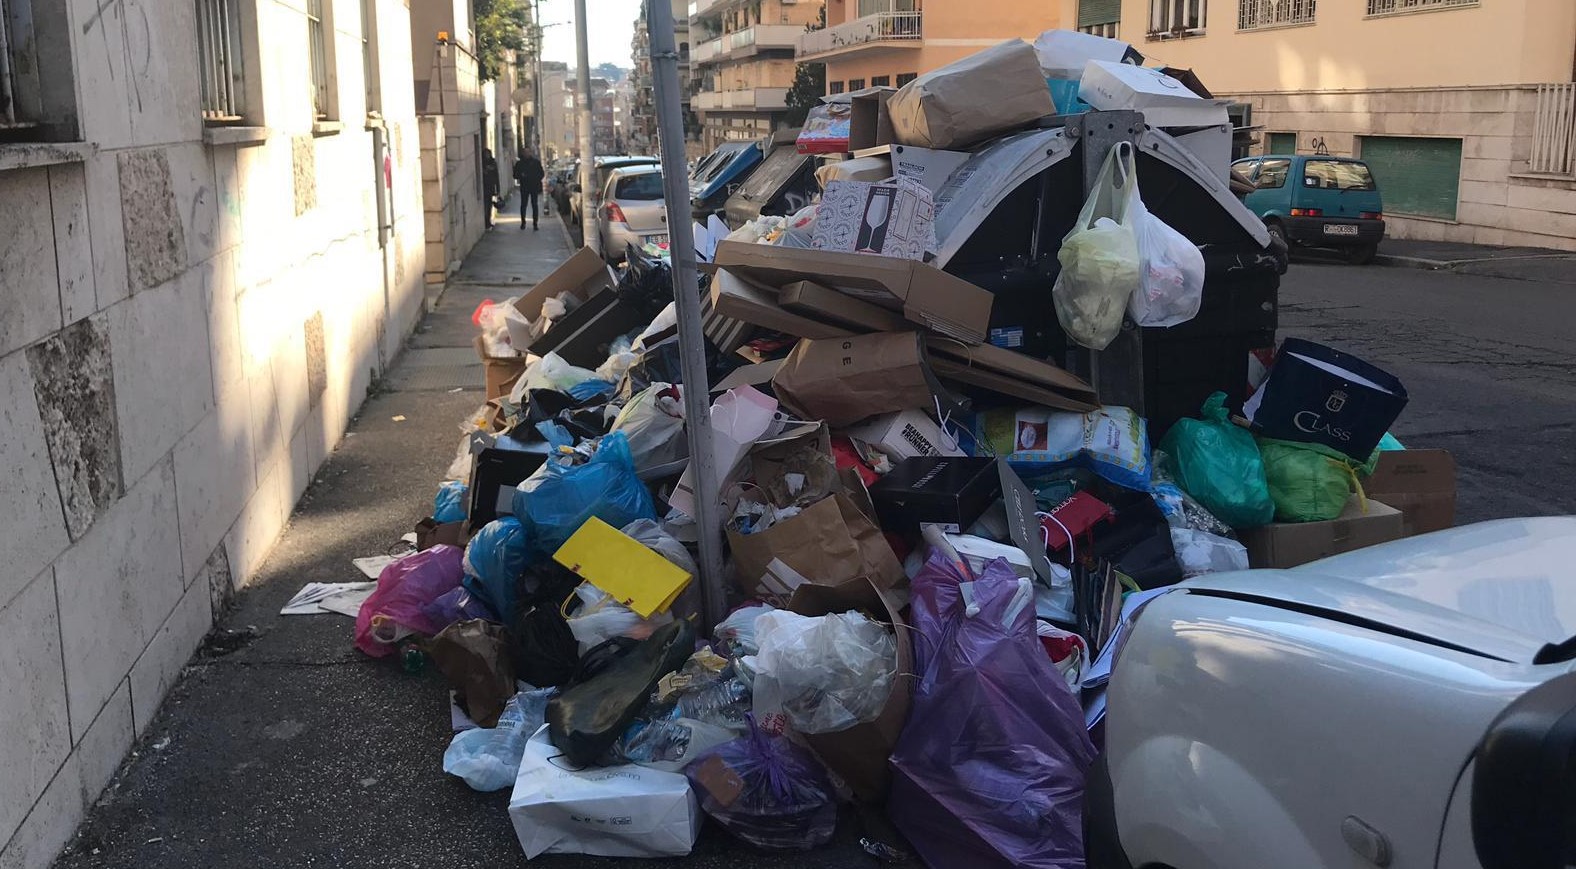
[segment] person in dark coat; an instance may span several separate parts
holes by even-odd
[[[496,206],[499,187],[499,180],[496,159],[489,149],[484,151],[482,166],[484,193],[484,218],[485,226],[490,229],[493,225],[493,211]]]
[[[522,231],[525,227],[526,210],[529,205],[533,229],[539,229],[539,200],[545,176],[545,171],[542,164],[529,148],[522,148],[518,160],[514,166],[514,178],[519,184],[521,195],[520,214]]]

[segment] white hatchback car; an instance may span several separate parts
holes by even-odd
[[[1106,750],[1090,774],[1086,817],[1092,869],[1356,869],[1562,869],[1576,864],[1576,523],[1574,516],[1488,522],[1372,547],[1285,571],[1259,570],[1195,578],[1142,605],[1119,647],[1107,697]]]
[[[628,244],[667,243],[668,233],[662,172],[658,166],[631,166],[613,170],[607,180],[600,199],[597,223],[604,258],[613,263],[623,261]]]

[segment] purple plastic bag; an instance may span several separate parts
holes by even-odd
[[[496,623],[502,621],[486,603],[472,593],[462,585],[441,595],[426,606],[423,610],[433,626],[438,626],[440,631],[456,622],[480,619]]]
[[[803,748],[780,736],[769,736],[756,727],[753,716],[747,715],[751,733],[704,753],[685,769],[705,812],[741,841],[762,848],[785,850],[807,850],[826,843],[832,836],[837,822],[837,805],[834,791],[820,762]]]
[[[355,630],[355,645],[370,657],[383,657],[396,651],[400,628],[433,637],[447,625],[436,624],[426,611],[428,606],[444,594],[460,586],[463,577],[462,548],[440,544],[428,549],[399,559],[388,565],[379,575],[377,587],[359,610]]]
[[[912,583],[912,622],[920,637],[914,644],[921,679],[914,692],[911,714],[892,755],[893,783],[887,809],[894,823],[931,867],[998,866],[1080,869],[1085,866],[1082,836],[1082,799],[1086,772],[1094,756],[1080,705],[1036,639],[1032,586],[1000,558],[987,565],[978,581],[967,584],[945,558],[934,552]]]

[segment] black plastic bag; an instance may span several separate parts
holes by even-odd
[[[671,268],[667,260],[648,256],[632,244],[627,246],[626,257],[627,266],[620,276],[616,289],[619,299],[639,312],[648,322],[656,317],[673,299]]]
[[[546,717],[551,741],[572,765],[581,766],[593,763],[611,747],[643,710],[661,677],[680,668],[694,651],[696,635],[689,621],[681,619],[663,626],[596,676],[566,689],[549,703]]]
[[[521,602],[509,625],[511,641],[509,649],[515,676],[537,687],[563,686],[573,678],[580,664],[577,642],[560,610],[561,602],[572,593],[581,578],[549,559],[544,559],[528,567],[520,579],[518,598]]]

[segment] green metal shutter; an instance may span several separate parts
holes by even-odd
[[[1443,138],[1391,137],[1361,136],[1359,140],[1359,157],[1368,164],[1379,188],[1385,212],[1455,220],[1457,211],[1463,140]]]
[[[1296,153],[1297,133],[1269,133],[1265,154],[1276,155],[1290,155]]]
[[[1080,0],[1078,11],[1077,27],[1082,27],[1119,22],[1121,17],[1121,0]]]

